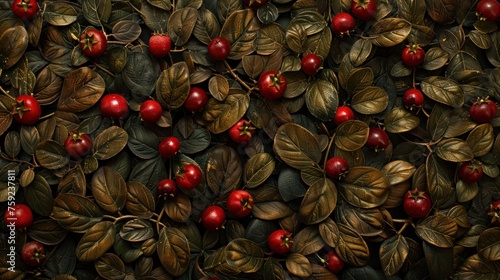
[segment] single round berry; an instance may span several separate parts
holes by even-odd
[[[421,218],[426,216],[429,212],[431,208],[431,201],[429,195],[422,191],[418,190],[411,190],[406,193],[405,198],[403,204],[404,210],[409,217],[417,218]]]
[[[172,158],[180,151],[180,142],[178,138],[174,136],[170,136],[165,138],[159,143],[158,148],[159,152],[162,157],[167,159]]]
[[[211,205],[204,210],[202,214],[201,221],[205,229],[212,231],[217,230],[223,227],[224,223],[225,223],[226,217],[224,210],[219,206],[213,205]]]
[[[163,179],[157,183],[156,189],[157,191],[157,195],[165,198],[169,196],[173,197],[177,194],[178,190],[176,183],[173,180],[169,179]]]
[[[175,181],[178,187],[184,190],[193,190],[197,188],[200,184],[203,178],[203,175],[201,170],[197,165],[191,164],[185,164],[181,170],[177,173],[175,177]]]
[[[301,68],[304,73],[311,76],[315,75],[317,73],[321,66],[322,60],[317,54],[311,53],[304,56],[301,61]]]
[[[233,142],[241,144],[245,144],[249,142],[255,134],[255,128],[248,119],[244,118],[243,118],[230,128],[228,132],[231,139]]]
[[[337,109],[337,110],[334,117],[334,122],[338,125],[347,121],[355,119],[354,118],[354,113],[350,107],[348,106],[339,106]]]
[[[198,87],[191,87],[190,90],[189,94],[183,105],[186,110],[193,112],[195,112],[203,110],[209,99],[207,92],[203,89]]]
[[[418,89],[414,88],[409,88],[411,89],[406,90],[403,96],[403,102],[404,106],[410,110],[418,109],[422,107],[424,103],[424,96],[422,92]]]
[[[167,56],[170,52],[171,44],[171,39],[168,35],[162,34],[153,34],[149,39],[149,50],[152,55],[159,58]]]
[[[383,129],[376,127],[370,127],[369,130],[369,135],[367,141],[365,145],[370,148],[374,149],[377,151],[386,149],[389,146],[390,142],[389,138],[387,134]]]
[[[24,263],[29,266],[33,267],[37,267],[41,265],[45,262],[46,258],[45,253],[45,249],[44,245],[39,242],[35,241],[30,241],[23,246],[21,252],[21,257]]]
[[[92,141],[90,137],[86,134],[78,131],[70,132],[64,143],[65,150],[67,151],[68,155],[76,159],[80,159],[90,154],[92,147]]]
[[[335,180],[339,180],[348,172],[349,168],[349,166],[346,160],[340,157],[331,157],[327,162],[325,168],[326,175],[330,178]]]
[[[32,125],[36,123],[40,119],[41,115],[41,107],[37,99],[31,95],[21,95],[16,97],[15,101],[12,105],[12,109],[13,117],[18,123],[25,125]]]
[[[279,72],[275,71],[268,71],[261,74],[258,81],[258,86],[260,94],[265,98],[271,100],[275,100],[281,98],[286,90],[287,82],[285,76]]]
[[[141,103],[140,110],[140,115],[142,120],[149,123],[155,123],[159,120],[160,120],[163,113],[163,110],[159,102],[156,101],[151,99],[149,99]]]
[[[500,19],[500,3],[496,0],[480,0],[476,7],[477,12],[477,16],[478,14],[480,20],[487,21],[495,21],[499,19]]]
[[[344,261],[333,251],[329,251],[327,255],[326,263],[327,267],[327,269],[336,274],[340,272],[344,267]]]
[[[469,110],[470,115],[473,120],[479,123],[485,123],[489,122],[495,118],[497,110],[495,102],[487,98],[478,98],[478,100],[472,104]]]
[[[223,37],[215,37],[209,42],[208,47],[208,53],[211,58],[216,61],[222,61],[229,57],[231,50],[231,46],[229,41]]]
[[[473,183],[478,181],[482,178],[483,174],[483,168],[481,162],[475,159],[473,159],[473,160],[461,163],[458,170],[458,177],[463,181],[467,183]]]
[[[106,94],[101,100],[100,103],[100,110],[102,117],[106,118],[115,119],[120,119],[124,117],[128,112],[128,103],[126,99],[121,95],[117,93]]]
[[[80,47],[82,51],[86,56],[91,57],[98,57],[102,56],[105,52],[107,47],[107,39],[105,34],[101,31],[94,28],[90,28],[80,35]]]
[[[14,225],[14,229],[23,229],[28,227],[32,225],[33,219],[33,215],[30,207],[24,204],[19,203],[15,205],[10,207],[6,211],[4,215],[4,221],[7,226]]]
[[[38,5],[36,0],[14,0],[12,3],[11,9],[15,16],[21,19],[31,20],[37,13],[39,9]]]
[[[415,67],[418,66],[423,63],[423,62],[425,58],[425,51],[417,44],[412,44],[407,46],[402,50],[401,55],[401,59],[404,65],[411,67]]]
[[[334,33],[339,36],[343,36],[344,34],[348,34],[352,32],[354,29],[356,25],[356,21],[352,15],[348,13],[344,12],[342,12],[335,15],[332,20],[331,26]]]
[[[227,200],[227,208],[228,212],[232,214],[236,217],[241,218],[247,216],[251,213],[254,202],[253,198],[247,191],[243,190],[236,190],[231,192]]]
[[[376,0],[352,0],[351,5],[351,13],[359,19],[362,20],[366,20],[364,21],[370,20],[375,17],[375,16],[377,12],[377,7]]]
[[[291,233],[286,230],[282,229],[278,229],[273,232],[268,236],[267,243],[272,252],[276,254],[282,255],[286,254],[291,250],[293,242],[291,235]]]
[[[495,200],[497,201],[493,201],[490,205],[487,214],[491,222],[491,225],[496,226],[500,226],[500,200]]]

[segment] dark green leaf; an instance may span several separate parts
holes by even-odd
[[[155,232],[150,222],[146,220],[140,219],[133,219],[124,224],[119,233],[121,238],[130,242],[136,242],[145,241],[153,237]]]
[[[132,52],[127,55],[127,62],[122,72],[123,81],[126,86],[131,90],[133,94],[139,98],[143,98],[149,96],[154,91],[157,80],[157,74],[153,67],[153,63],[150,58],[146,54],[137,52]]]
[[[46,6],[45,5],[45,10],[43,14],[45,21],[50,24],[56,26],[67,26],[71,24],[77,20],[77,11],[70,4],[54,2],[48,2]]]
[[[38,174],[36,174],[33,181],[29,185],[24,188],[24,194],[29,205],[32,210],[37,213],[44,216],[49,216],[52,211],[54,203],[54,199],[52,195],[52,191],[49,184],[45,178]]]
[[[500,228],[494,227],[495,228],[490,228],[481,233],[478,240],[477,249],[479,256],[483,259],[489,261],[500,261]]]
[[[87,0],[82,2],[82,6],[83,14],[86,20],[90,23],[95,26],[102,26],[107,23],[111,15],[112,9],[112,5],[111,0]]]
[[[427,78],[421,82],[421,88],[424,93],[430,98],[437,102],[454,107],[461,107],[464,103],[464,93],[460,85],[456,82],[448,78],[437,76],[432,76]]]

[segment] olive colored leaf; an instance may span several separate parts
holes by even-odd
[[[371,53],[373,48],[373,45],[369,40],[365,39],[358,39],[352,46],[349,52],[350,59],[353,66],[358,67],[364,63],[367,60]]]
[[[111,158],[117,155],[127,145],[128,139],[128,135],[126,131],[122,128],[117,126],[112,126],[99,133],[95,138],[93,144],[93,155],[96,159],[101,160],[106,160]]]
[[[54,203],[54,199],[52,195],[52,191],[50,186],[46,179],[39,174],[35,174],[34,180],[27,186],[23,188],[25,197],[32,211],[44,216],[49,216],[52,211]]]
[[[293,23],[288,25],[286,31],[285,36],[285,40],[288,47],[293,51],[297,53],[304,53],[307,47],[307,34],[306,30],[302,24],[297,23],[293,24]]]
[[[396,107],[389,111],[386,115],[384,121],[384,126],[386,131],[392,133],[402,133],[410,131],[416,128],[420,123],[420,119],[414,114],[407,110],[401,107]]]
[[[59,225],[69,231],[80,233],[84,232],[100,221],[101,221],[103,214],[98,206],[92,201],[84,196],[76,194],[64,194],[64,193],[57,196],[54,201],[54,207],[52,211],[52,215]]]
[[[10,126],[11,126],[13,118],[11,112],[9,111],[0,111],[0,136],[7,131]]]
[[[373,86],[369,86],[356,92],[353,96],[351,100],[351,105],[352,109],[359,113],[368,115],[371,114],[377,114],[385,111],[388,105],[389,101],[389,97],[386,91],[379,87]]]
[[[77,260],[75,252],[76,244],[72,237],[64,238],[61,243],[50,252],[50,256],[44,264],[44,268],[46,272],[46,276],[51,277],[55,277],[67,274],[72,274],[75,270],[77,264]]]
[[[53,140],[47,140],[40,143],[36,146],[35,154],[38,161],[42,166],[48,169],[56,169],[61,168],[65,166],[69,163],[70,159],[64,147],[60,143]]]
[[[28,33],[24,25],[17,25],[4,30],[0,34],[0,44],[3,48],[0,48],[0,69],[8,69],[15,65],[21,58],[25,52],[28,46],[29,42]]]
[[[319,233],[325,243],[329,246],[333,248],[337,247],[339,243],[339,239],[340,233],[337,225],[331,218],[327,218],[326,220],[319,224]]]
[[[339,101],[338,94],[336,89],[332,83],[326,80],[322,79],[315,79],[307,88],[305,95],[305,101],[308,109],[313,116],[323,121],[330,121],[336,110],[338,106]]]
[[[127,60],[125,65],[121,73],[122,75],[123,82],[131,91],[133,96],[137,99],[143,99],[149,96],[153,93],[155,86],[157,82],[157,71],[156,71],[153,63],[148,55],[144,53],[138,52],[132,52],[127,54]]]
[[[325,178],[317,182],[309,187],[302,200],[299,210],[299,215],[302,222],[309,225],[318,223],[325,220],[332,213],[336,206],[337,200],[337,190],[335,185],[329,178]]]
[[[456,205],[446,211],[443,211],[445,215],[454,219],[458,226],[464,228],[470,228],[471,226],[468,216],[467,210],[465,206],[463,205]]]
[[[181,46],[185,45],[188,41],[192,34],[198,18],[198,13],[196,9],[191,7],[186,7],[182,8],[177,8],[171,15],[168,20],[167,27],[167,31],[172,41],[175,46]]]
[[[427,266],[432,279],[447,279],[453,272],[453,261],[442,261],[445,260],[452,260],[454,256],[454,248],[443,248],[437,247],[424,241],[423,244],[423,249]]]
[[[27,233],[29,237],[43,244],[50,245],[55,245],[60,243],[67,235],[69,232],[59,225],[56,220],[50,219],[43,219],[34,221],[32,225],[28,229]]]
[[[35,153],[35,149],[38,144],[40,141],[40,134],[36,127],[32,126],[22,126],[20,130],[20,143],[22,148],[24,152],[29,153],[27,154],[32,155]]]
[[[190,262],[190,249],[189,242],[184,234],[179,229],[171,227],[164,227],[159,234],[157,249],[158,256],[163,267],[165,269],[173,276],[178,277],[183,274],[188,269]]]
[[[114,254],[110,253],[105,253],[107,254],[102,255],[99,259],[94,262],[95,269],[100,276],[106,279],[124,279],[126,276],[126,270],[124,262],[120,258],[120,257]]]
[[[382,212],[378,208],[366,209],[362,209],[352,206],[347,203],[342,203],[337,206],[335,213],[336,221],[343,224],[348,225],[352,228],[362,236],[364,237],[375,236],[381,234],[384,229],[385,220]]]
[[[300,125],[292,123],[288,123],[279,127],[275,136],[273,148],[276,153],[285,163],[294,168],[301,169],[308,167],[316,166],[321,158],[321,150],[317,138],[309,131]]]
[[[153,214],[155,210],[155,200],[148,188],[141,183],[131,181],[127,183],[127,196],[125,208],[129,211],[136,216],[143,218],[150,218]]]
[[[87,67],[84,67],[71,71],[64,79],[57,107],[60,110],[68,112],[80,112],[88,109],[99,101],[105,90],[105,81],[98,73]]]
[[[164,205],[166,215],[176,222],[185,223],[189,220],[192,210],[192,206],[191,201],[188,196],[182,193],[178,193],[171,199],[166,203]]]
[[[422,67],[427,70],[431,71],[439,69],[444,66],[445,66],[449,59],[449,53],[438,47],[437,46],[426,51],[424,61],[422,64]]]
[[[434,206],[439,206],[448,200],[449,195],[452,194],[452,183],[449,172],[446,167],[449,163],[444,162],[433,153],[427,157],[426,164],[426,178],[428,183],[427,188],[432,201]]]
[[[141,34],[141,29],[140,25],[136,22],[132,20],[121,20],[114,25],[112,31],[113,37],[117,40],[121,42],[127,43],[131,43],[134,41],[138,39]]]
[[[371,27],[369,32],[370,36],[367,38],[375,45],[381,47],[391,47],[403,42],[407,38],[411,31],[411,23],[403,19],[399,18],[385,18],[380,20],[379,20]]]
[[[475,45],[479,48],[485,50],[489,49],[492,47],[493,43],[492,39],[486,34],[477,30],[472,30],[472,31],[468,33],[468,36]]]
[[[307,40],[305,53],[314,53],[323,58],[328,57],[330,50],[332,39],[332,30],[328,27],[324,27],[321,32],[308,37]]]
[[[356,68],[350,72],[348,78],[346,82],[345,88],[348,94],[351,96],[360,91],[372,85],[374,81],[374,74],[372,68]]]
[[[401,160],[395,160],[386,164],[381,170],[387,177],[391,185],[395,185],[403,182],[410,179],[416,171],[416,167],[412,164],[408,162]]]
[[[446,51],[451,55],[452,55],[460,51],[462,47],[465,42],[465,33],[462,27],[458,26],[455,26],[448,29],[443,30],[439,35],[438,41],[441,48]]]
[[[423,240],[435,246],[442,248],[450,248],[454,246],[454,241],[458,228],[457,223],[451,218],[447,216],[441,214],[437,214],[426,218],[420,223],[416,226],[415,231],[418,236]]]
[[[255,199],[258,202],[253,205],[252,210],[252,215],[257,218],[264,220],[273,220],[283,218],[288,216],[294,213],[293,209],[292,209],[285,203],[281,201],[275,201],[259,202]]]
[[[469,257],[462,263],[453,277],[453,279],[458,280],[470,280],[481,279],[492,280],[497,279],[500,272],[500,264],[497,260],[496,262],[485,260],[476,254]]]
[[[307,278],[311,276],[312,274],[312,266],[309,260],[304,255],[297,253],[292,253],[287,256],[286,261],[286,267],[290,273],[296,276],[301,277]]]
[[[282,266],[276,258],[267,258],[263,266],[263,279],[266,280],[285,280],[285,275],[284,270]]]
[[[481,124],[475,127],[470,133],[467,137],[466,141],[467,145],[471,148],[474,157],[479,157],[484,156],[492,149],[494,142],[495,135],[493,130],[493,126],[488,123],[484,123],[486,124]]]
[[[108,251],[113,245],[115,241],[116,235],[116,227],[114,223],[109,221],[101,221],[88,229],[78,243],[76,250],[76,255],[78,260],[82,262],[92,262],[98,259]]]
[[[310,84],[307,79],[307,76],[301,71],[291,71],[283,73],[286,79],[288,84],[285,92],[283,97],[288,98],[293,98],[301,96],[310,86]],[[318,109],[311,108],[311,110],[315,112],[318,111],[320,112],[325,110],[326,105],[316,104],[321,107]],[[321,82],[317,82],[316,86],[320,83],[330,86],[328,82],[323,82],[326,80],[320,79]],[[338,101],[338,95],[336,89],[334,89],[335,94],[331,98],[336,98]],[[330,87],[324,90],[327,92],[332,90]],[[320,96],[320,98],[329,98],[328,96]],[[315,93],[314,93],[309,97],[314,97]],[[314,103],[314,100],[310,100],[311,103]],[[303,101],[301,105],[302,108]]]
[[[15,131],[9,131],[6,135],[4,139],[4,150],[8,157],[13,158],[14,158],[21,152],[20,136],[19,132]]]
[[[398,8],[399,16],[412,23],[413,24],[421,24],[423,23],[426,10],[426,6],[424,1],[406,0],[399,0],[396,1]]]
[[[307,10],[307,9],[294,16],[289,24],[295,24],[297,23],[302,25],[306,32],[308,36],[316,34],[324,30],[327,25],[322,16],[319,12],[312,10]]]
[[[436,104],[432,110],[432,111],[427,122],[426,129],[430,133],[433,140],[437,140],[441,138],[446,132],[448,128],[449,130],[449,125],[451,122],[450,118],[451,112],[445,105]]]
[[[343,224],[338,224],[339,234],[338,243],[336,247],[335,246],[335,251],[343,261],[350,265],[357,267],[361,267],[367,265],[370,259],[370,252],[367,244],[363,238],[355,230],[348,226]]]
[[[146,220],[140,219],[133,219],[124,224],[119,233],[121,238],[130,242],[138,242],[145,241],[153,237],[154,237],[155,232],[150,222]]]
[[[389,180],[383,172],[372,167],[366,166],[357,166],[350,169],[342,181],[337,185],[339,192],[351,205],[362,208],[371,208],[376,207],[384,203],[388,195],[390,186]]]
[[[427,7],[427,11],[429,15],[436,23],[443,24],[448,24],[452,23],[455,19],[455,11],[457,6],[460,2],[456,0],[448,0],[434,1],[426,0],[425,2]]]
[[[271,23],[265,25],[261,27],[255,40],[254,41],[254,48],[257,54],[262,55],[270,55],[274,53],[282,48],[285,41],[285,32],[279,24],[275,23]],[[242,58],[245,59],[245,57]]]
[[[276,164],[274,157],[268,153],[259,153],[254,155],[245,163],[243,176],[243,180],[247,188],[254,188],[260,185],[266,181],[274,171]]]
[[[268,61],[268,57],[266,57],[262,55],[247,55],[242,58],[242,65],[245,72],[250,78],[254,79],[258,78],[261,73],[264,72],[264,68]],[[286,78],[288,82],[289,80],[285,75],[285,77]],[[288,90],[288,85],[287,88]]]
[[[380,260],[383,269],[386,276],[390,276],[394,275],[399,272],[402,267],[405,263],[409,253],[409,246],[405,238],[400,234],[396,234],[384,240],[380,246],[379,250]]]
[[[226,262],[231,266],[237,269],[246,273],[250,273],[257,272],[263,266],[264,262],[264,253],[258,244],[250,240],[243,238],[239,238],[233,240],[227,244],[225,252],[226,256]]]
[[[237,60],[253,52],[253,43],[260,29],[261,25],[254,12],[251,8],[243,10],[236,11],[230,14],[222,26],[220,35],[228,40],[231,44],[231,51],[228,58],[230,59]]]
[[[462,162],[472,160],[474,157],[473,153],[470,147],[466,141],[456,138],[452,138],[450,139],[446,139],[442,140],[435,146],[434,151],[441,159],[452,162]]]
[[[117,171],[112,168],[107,166],[103,166],[93,173],[91,184],[91,191],[99,207],[109,213],[116,213],[124,209],[127,197],[127,186],[125,181],[121,175]]]
[[[308,226],[297,233],[293,238],[293,246],[291,252],[300,254],[304,255],[308,255],[313,254],[319,251],[325,246],[325,242],[323,241],[317,226]]]
[[[111,0],[85,0],[82,4],[83,15],[86,20],[94,26],[102,26],[107,23],[111,16],[112,9],[112,5]]]
[[[334,141],[335,145],[341,150],[351,152],[362,148],[365,144],[368,139],[369,129],[368,125],[364,122],[357,120],[351,120],[343,123],[339,125],[336,131],[336,135]]]
[[[435,101],[455,108],[460,107],[464,104],[464,93],[462,88],[459,83],[449,78],[438,76],[431,76],[421,81],[421,88],[424,94],[430,98]]]
[[[198,9],[198,17],[195,25],[193,30],[193,34],[198,40],[204,44],[208,45],[210,43],[211,39],[217,37],[220,31],[220,25],[214,13],[208,9],[204,8]]]
[[[186,62],[178,62],[162,72],[159,77],[156,83],[156,93],[159,101],[162,105],[171,110],[180,108],[184,103],[188,96],[190,88],[189,83],[189,71]]]
[[[71,24],[77,20],[77,11],[70,4],[53,2],[48,2],[46,6],[45,5],[45,10],[43,14],[44,20],[48,23],[55,26],[67,26]]]
[[[214,98],[209,100],[203,113],[203,119],[208,122],[207,129],[214,134],[222,133],[230,128],[239,120],[243,117],[250,104],[250,97],[239,90],[231,89],[229,94],[224,101],[219,101]]]
[[[279,16],[279,12],[278,8],[274,5],[270,3],[263,5],[258,9],[257,10],[257,16],[258,20],[264,24],[270,24],[274,22]]]
[[[458,180],[455,187],[456,193],[456,197],[457,201],[461,203],[470,201],[476,197],[479,192],[479,185],[475,182],[471,183],[467,183],[462,180]]]
[[[209,81],[209,90],[211,95],[216,99],[220,101],[222,101],[226,98],[229,93],[230,86],[228,81],[224,76],[217,74],[215,74]]]
[[[495,228],[490,228],[481,233],[478,240],[477,249],[479,256],[485,260],[490,261],[496,261],[500,260],[500,228],[494,227]]]
[[[236,150],[228,146],[222,145],[218,145],[212,150],[208,159],[205,174],[207,184],[216,195],[224,196],[232,191],[240,185],[243,171],[242,163]]]

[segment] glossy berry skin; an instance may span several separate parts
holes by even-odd
[[[168,136],[170,137],[166,137],[159,143],[158,148],[159,152],[161,156],[162,157],[167,159],[172,158],[180,151],[180,142],[178,138],[174,136]]]
[[[333,251],[329,251],[327,255],[326,261],[327,269],[336,274],[338,274],[344,267],[344,261]]]
[[[424,96],[422,92],[418,89],[414,88],[409,88],[411,89],[406,90],[403,96],[403,102],[404,106],[410,110],[413,110],[417,109],[417,110],[423,106],[424,102]]]
[[[415,67],[421,65],[423,62],[425,58],[425,51],[417,44],[412,44],[407,46],[402,50],[401,55],[401,59],[404,65],[411,67]]]
[[[494,226],[500,226],[500,200],[496,200],[490,204],[487,214],[491,222],[491,225]]]
[[[338,36],[343,36],[344,34],[348,34],[351,33],[354,29],[356,25],[356,21],[352,15],[348,13],[342,12],[337,14],[333,17],[331,25],[332,27],[333,32]]]
[[[222,61],[226,59],[229,55],[231,50],[231,46],[229,41],[223,37],[215,37],[209,42],[208,47],[208,53],[211,58],[216,61]]]
[[[46,259],[45,253],[45,249],[44,245],[36,241],[30,241],[23,246],[21,252],[21,257],[23,261],[27,266],[36,267],[41,266],[39,265],[45,264],[44,263]]]
[[[82,51],[86,56],[91,57],[98,57],[102,56],[105,52],[107,47],[107,38],[103,32],[93,28],[88,29],[80,35],[80,42],[79,44]]]
[[[265,98],[271,100],[275,100],[281,98],[286,90],[287,84],[286,78],[280,72],[274,71],[268,71],[261,74],[258,81],[258,86],[260,94]]]
[[[340,124],[349,120],[353,120],[354,118],[354,113],[350,107],[348,106],[339,106],[335,114],[334,119],[335,124],[340,125]]]
[[[281,255],[287,254],[291,249],[292,248],[293,240],[291,236],[291,233],[286,230],[282,229],[280,229],[273,231],[268,237],[267,242],[268,246],[271,250],[273,253]]]
[[[104,118],[116,119],[120,119],[125,116],[128,112],[128,103],[126,99],[121,95],[117,93],[111,93],[104,96],[101,100],[99,105],[101,114]]]
[[[65,150],[67,151],[68,155],[76,159],[80,159],[90,154],[92,147],[92,141],[90,137],[86,134],[78,131],[70,132],[64,143]]]
[[[382,150],[383,150],[389,146],[390,142],[389,138],[387,134],[383,129],[376,127],[370,127],[369,130],[369,134],[368,139],[365,145],[370,148],[377,150],[375,151]]]
[[[157,194],[159,197],[163,197],[165,198],[169,196],[173,197],[177,194],[178,190],[176,183],[173,180],[169,179],[163,179],[157,183],[156,190],[157,190]]]
[[[175,176],[175,181],[178,187],[184,190],[193,190],[197,187],[198,187],[201,182],[203,178],[203,175],[201,169],[197,166],[193,164],[186,164],[182,167],[184,168]]]
[[[257,9],[268,2],[268,0],[243,0],[243,2],[249,6],[249,7],[253,9]]]
[[[15,103],[12,104],[12,108],[13,118],[19,123],[25,125],[31,125],[36,123],[40,119],[41,113],[41,107],[39,103],[36,98],[30,95],[21,95],[16,98]]]
[[[201,220],[202,224],[205,228],[206,229],[212,231],[217,230],[222,228],[225,222],[226,218],[225,212],[224,211],[220,206],[212,205],[211,205],[204,210],[202,214]]]
[[[322,60],[317,54],[311,53],[304,56],[301,61],[301,68],[304,73],[310,76],[312,76],[316,74],[320,68],[321,66]]]
[[[149,44],[149,50],[151,54],[155,57],[159,58],[167,56],[170,52],[171,44],[171,39],[168,35],[162,34],[153,34],[149,39],[148,46]]]
[[[326,175],[330,178],[335,180],[339,180],[348,172],[349,168],[349,166],[346,160],[340,157],[333,157],[329,159],[328,160],[325,167],[325,169]]]
[[[229,129],[228,133],[232,141],[236,142],[234,143],[244,144],[248,143],[252,138],[255,134],[255,128],[248,119],[244,118],[243,118],[239,121]]]
[[[36,0],[14,0],[12,3],[11,9],[15,16],[21,19],[31,20],[36,14],[38,12],[39,8]]]
[[[429,212],[431,208],[431,200],[428,194],[422,191],[418,190],[411,190],[406,193],[403,204],[404,210],[409,217],[417,218],[421,218],[426,216]]]
[[[377,11],[377,9],[376,0],[352,0],[351,5],[351,13],[356,17],[361,20],[366,20],[364,21],[371,20],[376,15]]]
[[[140,110],[140,115],[142,120],[149,123],[156,123],[161,118],[163,111],[162,107],[161,107],[160,103],[154,100],[149,99],[141,103]]]
[[[469,112],[470,115],[473,120],[479,123],[485,123],[489,122],[495,118],[497,110],[495,102],[492,101],[487,98],[480,98],[470,107]]]
[[[247,191],[241,190],[236,190],[231,192],[227,200],[227,208],[228,212],[234,215],[235,217],[240,218],[248,216],[251,213],[254,202],[253,198]]]
[[[500,19],[500,3],[496,0],[482,0],[477,4],[476,8],[479,19],[485,21],[495,21],[499,19]]]
[[[461,163],[458,170],[458,177],[463,181],[467,183],[473,183],[479,181],[483,175],[483,168],[481,163],[477,160],[473,159],[473,160]]]
[[[209,99],[207,92],[203,89],[198,87],[191,87],[190,90],[189,94],[183,105],[186,110],[193,112],[195,112],[203,110]]]
[[[8,208],[4,215],[4,221],[6,225],[10,225],[11,223],[15,223],[15,229],[23,229],[28,227],[32,225],[33,219],[33,215],[31,210],[29,206],[20,203]]]

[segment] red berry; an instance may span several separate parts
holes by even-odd
[[[69,156],[70,156],[76,159],[80,159],[90,154],[92,147],[92,141],[90,137],[86,134],[78,131],[70,132],[64,143],[64,146]]]
[[[244,144],[248,143],[252,138],[255,134],[255,128],[248,119],[244,118],[243,118],[230,128],[228,132],[230,137],[235,143]]]
[[[491,203],[489,208],[487,214],[490,219],[492,225],[495,226],[500,226],[500,200],[497,200]]]
[[[377,11],[377,9],[376,0],[352,0],[351,5],[351,13],[359,19],[367,21],[367,20],[371,20],[376,15]]]
[[[418,190],[411,190],[406,193],[405,198],[403,204],[404,210],[409,217],[417,218],[421,218],[426,216],[429,212],[431,208],[431,201],[429,195],[422,191]]]
[[[178,189],[176,184],[173,180],[169,179],[164,179],[159,182],[158,182],[156,187],[158,196],[166,198],[166,197],[170,196],[174,197],[177,193]]]
[[[463,181],[467,183],[472,183],[476,182],[480,180],[483,174],[483,170],[481,162],[475,159],[473,159],[473,160],[461,163],[459,167],[458,173],[458,177]]]
[[[21,19],[31,20],[35,15],[38,12],[39,8],[36,0],[13,0],[11,8],[15,16]]]
[[[180,142],[178,138],[174,136],[170,136],[165,138],[159,143],[158,148],[160,155],[164,158],[172,158],[179,152],[180,148]]]
[[[220,207],[215,205],[211,205],[204,210],[202,214],[201,221],[203,225],[207,230],[211,230],[212,231],[217,230],[223,227],[224,223],[225,223],[226,217],[224,210]]]
[[[350,107],[348,106],[339,106],[337,109],[337,110],[334,117],[334,122],[338,125],[349,120],[353,120],[354,118],[354,113]]]
[[[161,117],[163,113],[163,110],[159,102],[156,101],[151,99],[148,99],[141,104],[140,109],[140,115],[142,120],[149,123],[156,123]]]
[[[117,93],[106,94],[101,100],[100,103],[100,109],[102,117],[107,118],[116,119],[120,119],[125,116],[128,112],[128,103],[126,99],[121,95]]]
[[[423,106],[424,102],[424,96],[422,92],[418,89],[414,88],[409,88],[411,89],[406,90],[403,96],[403,102],[404,106],[410,110],[419,109]]]
[[[304,73],[311,76],[316,74],[317,73],[321,66],[322,60],[317,54],[311,53],[304,56],[301,61],[301,68]]]
[[[25,125],[31,125],[36,123],[40,119],[41,113],[41,107],[39,103],[36,98],[30,95],[21,95],[15,98],[16,102],[12,104],[13,118],[19,123]]]
[[[370,127],[369,130],[369,134],[368,139],[365,145],[370,148],[377,150],[375,151],[382,150],[383,150],[389,146],[390,142],[389,138],[387,134],[383,129],[376,127]]]
[[[207,103],[209,99],[207,93],[204,89],[197,87],[191,87],[190,90],[189,94],[183,105],[186,110],[193,112],[201,111],[205,106]]]
[[[473,120],[479,123],[485,123],[489,122],[495,118],[497,110],[495,102],[492,101],[487,98],[478,98],[478,100],[472,105],[471,106],[469,110],[470,115]]]
[[[268,71],[261,74],[258,81],[258,86],[260,94],[265,98],[271,100],[275,100],[281,98],[286,90],[287,84],[286,78],[280,72],[274,71]]]
[[[7,226],[14,225],[14,229],[23,229],[28,227],[32,225],[33,219],[33,215],[30,207],[24,204],[17,204],[11,207],[8,207],[4,215],[4,221]]]
[[[45,262],[46,258],[45,253],[45,247],[40,243],[36,241],[32,241],[27,243],[23,246],[23,247],[21,251],[21,257],[26,265],[34,267],[37,267],[41,265]]]
[[[254,202],[253,198],[247,191],[241,190],[236,190],[231,192],[227,200],[227,208],[230,213],[239,218],[247,216],[251,213]]]
[[[332,20],[332,29],[335,34],[339,36],[343,36],[342,35],[351,33],[354,29],[356,25],[356,20],[348,13],[342,12],[335,15]]]
[[[97,57],[101,56],[105,53],[107,46],[107,40],[106,36],[103,32],[98,30],[94,28],[89,28],[80,35],[80,47],[82,51],[86,56],[91,57]]]
[[[225,60],[229,55],[231,51],[231,46],[229,41],[223,37],[215,37],[209,42],[208,47],[208,53],[210,57],[214,60],[219,61]]]
[[[344,263],[342,259],[333,251],[328,251],[326,262],[328,270],[336,274],[340,272],[344,267]]]
[[[349,168],[348,164],[346,160],[340,157],[331,157],[327,162],[325,168],[326,175],[330,178],[335,180],[339,180],[348,172]]]
[[[496,0],[481,0],[477,5],[476,7],[477,13],[480,19],[480,20],[487,21],[495,21],[499,19],[500,19],[500,3]]]
[[[423,63],[425,56],[425,51],[417,44],[413,44],[406,46],[402,51],[401,55],[401,59],[404,65],[411,67],[419,66],[419,65]]]
[[[148,42],[149,46],[149,50],[152,55],[159,58],[167,56],[170,52],[171,44],[171,40],[169,36],[164,34],[155,34],[150,37]]]
[[[267,242],[268,246],[271,250],[273,252],[280,255],[283,255],[287,253],[291,250],[293,242],[291,235],[291,233],[286,230],[282,229],[278,229],[271,233],[268,237]]]
[[[178,187],[185,190],[193,190],[199,186],[203,178],[203,175],[201,169],[197,166],[193,164],[185,164],[184,166],[183,164],[183,169],[178,172],[175,177],[175,181]]]

